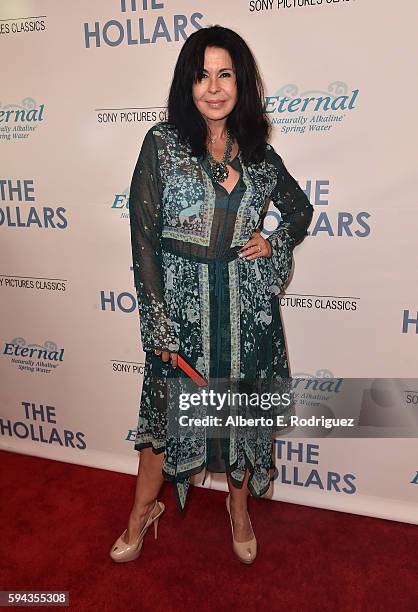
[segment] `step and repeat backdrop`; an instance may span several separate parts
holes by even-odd
[[[382,410],[388,423],[402,415],[417,425],[418,385],[401,380],[417,377],[418,334],[417,231],[418,224],[415,144],[417,140],[415,61],[417,50],[414,0],[397,3],[372,0],[110,0],[65,3],[54,0],[3,0],[0,9],[0,44],[2,63],[0,110],[0,284],[1,310],[0,357],[0,441],[2,449],[136,475],[138,459],[134,444],[144,363],[131,264],[128,200],[130,182],[143,138],[150,126],[166,117],[166,99],[176,59],[186,37],[199,28],[216,23],[234,29],[247,40],[259,63],[266,90],[266,106],[273,125],[272,143],[316,209],[307,239],[296,248],[292,280],[280,300],[293,376],[332,378],[338,383],[321,389],[307,386],[300,397],[307,411],[327,403],[349,379],[398,380],[396,400],[385,404],[378,393],[370,393],[367,406],[353,400],[353,412],[362,416],[363,434],[355,438],[336,438],[332,429],[316,437],[282,436],[275,441],[276,474],[268,498],[408,522],[418,522],[418,442],[411,436],[386,437],[379,435]],[[225,475],[211,474],[203,486],[226,491]],[[202,473],[193,482],[200,487]]]

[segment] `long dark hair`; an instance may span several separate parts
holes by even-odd
[[[204,68],[204,56],[206,47],[219,47],[227,50],[231,57],[236,76],[238,95],[237,103],[227,119],[227,126],[237,140],[245,164],[264,160],[266,143],[270,133],[270,124],[264,109],[264,88],[255,59],[246,42],[233,30],[216,25],[195,31],[185,42],[178,57],[168,97],[168,123],[177,129],[181,141],[189,145],[193,155],[198,156],[205,154],[207,135],[207,127],[205,121],[195,105],[192,95],[192,84],[200,79]]]

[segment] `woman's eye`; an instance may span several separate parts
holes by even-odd
[[[223,78],[225,77],[229,78],[233,75],[229,72],[219,73],[219,78]],[[197,79],[198,82],[202,82],[201,81],[208,78],[209,76],[209,75],[204,73]]]

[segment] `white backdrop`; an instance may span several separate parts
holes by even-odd
[[[3,73],[0,112],[1,359],[0,364],[1,447],[7,450],[136,474],[138,456],[133,447],[144,363],[132,277],[127,193],[144,132],[165,116],[164,107],[174,65],[184,37],[199,27],[217,23],[237,30],[249,43],[259,63],[266,87],[266,104],[275,125],[272,143],[316,207],[309,237],[296,249],[293,279],[281,301],[292,372],[335,377],[413,378],[417,371],[418,300],[416,230],[418,224],[415,144],[417,140],[415,61],[417,50],[414,0],[399,3],[370,0],[275,0],[271,1],[167,0],[103,0],[99,3],[43,1],[3,0],[0,9],[0,41]],[[415,439],[336,439],[331,437],[318,439],[280,438],[277,442],[277,475],[271,495],[274,499],[417,523],[417,444]],[[206,487],[226,489],[224,476],[207,477]],[[340,476],[341,487],[328,487],[331,472]],[[416,406],[418,390],[404,389],[413,392],[409,401]],[[48,350],[42,358],[35,349]]]

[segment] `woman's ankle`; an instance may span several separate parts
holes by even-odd
[[[135,504],[131,512],[130,518],[137,521],[144,517],[148,517],[155,506],[155,501],[157,500],[153,500],[149,502],[143,502],[139,504]]]

